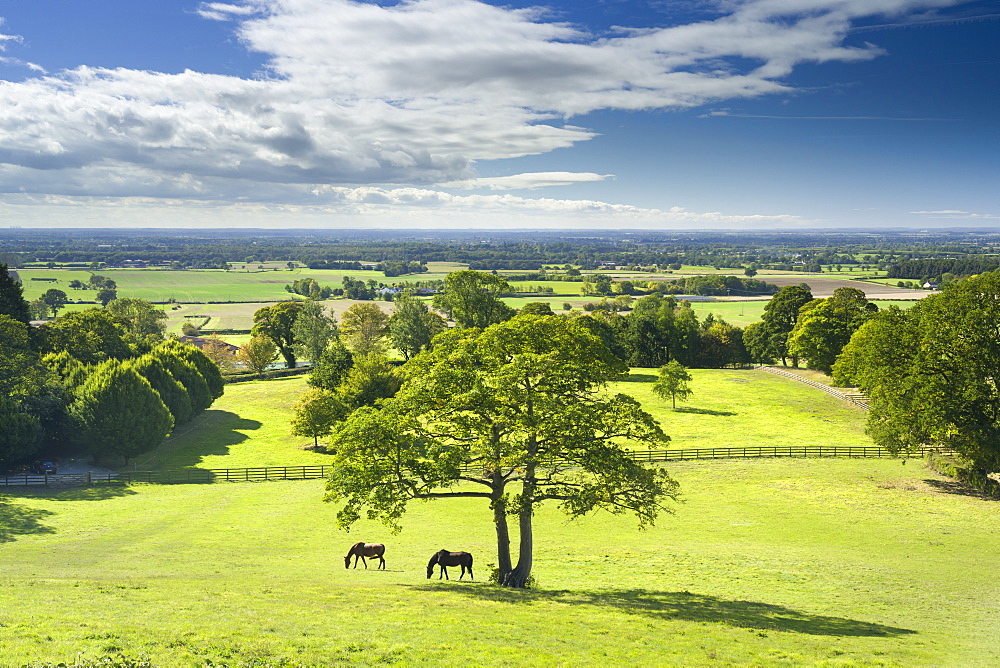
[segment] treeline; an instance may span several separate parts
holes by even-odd
[[[713,296],[738,295],[771,295],[779,291],[778,287],[761,280],[731,276],[709,275],[700,275],[674,280],[663,281],[664,286],[663,290],[668,294],[688,294]]]
[[[8,469],[27,460],[44,448],[85,451],[102,460],[125,460],[156,446],[173,430],[210,406],[223,392],[223,380],[217,364],[198,349],[163,337],[165,314],[141,299],[112,300],[106,308],[68,313],[36,329],[29,325],[30,313],[19,283],[12,280],[5,265],[0,264],[0,469]]]
[[[974,257],[968,257],[937,259],[915,259],[907,260],[891,265],[888,269],[887,278],[916,279],[924,281],[931,280],[940,281],[945,274],[950,274],[954,276],[969,276],[993,271],[1000,267],[1000,258],[994,257]]]
[[[667,268],[673,264],[738,269],[749,267],[802,270],[808,267],[842,265],[883,267],[913,255],[996,253],[995,240],[982,236],[941,233],[941,238],[907,234],[695,233],[644,233],[596,232],[583,237],[571,233],[437,232],[414,238],[405,233],[346,231],[316,232],[256,231],[252,233],[217,230],[192,236],[180,231],[142,232],[60,230],[59,235],[43,230],[0,230],[6,261],[16,266],[26,262],[82,263],[115,266],[143,262],[150,265],[183,268],[223,268],[229,263],[298,262],[314,268],[359,270],[366,266],[381,264],[393,274],[405,264],[407,273],[418,273],[411,267],[433,261],[463,262],[476,269],[536,271],[546,265],[567,265],[591,271],[603,265]]]

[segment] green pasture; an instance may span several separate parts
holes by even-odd
[[[476,499],[413,504],[397,537],[366,521],[347,534],[333,526],[335,508],[321,502],[322,481],[157,486],[35,491],[8,490],[1,495],[0,666],[45,665],[111,656],[144,657],[156,666],[474,665],[479,666],[991,666],[1000,661],[1000,623],[994,612],[1000,590],[992,571],[1000,556],[997,503],[973,498],[914,462],[902,467],[896,460],[763,460],[672,463],[670,469],[684,491],[684,500],[652,530],[638,532],[630,520],[600,513],[571,523],[550,506],[536,515],[535,590],[506,591],[484,583],[495,549],[489,509]],[[429,556],[440,548],[470,550],[476,557],[476,582],[426,580],[424,567]],[[386,543],[387,571],[343,569],[341,557],[358,540]]]
[[[38,298],[47,290],[54,287],[65,291],[70,298],[93,300],[97,293],[92,290],[72,290],[67,286],[71,280],[87,281],[93,272],[112,279],[117,283],[118,296],[139,298],[155,302],[165,302],[172,300],[182,303],[201,302],[273,302],[297,298],[286,291],[283,286],[302,278],[313,278],[323,286],[340,287],[345,275],[360,280],[372,280],[389,285],[396,283],[404,284],[422,280],[444,279],[446,273],[427,273],[388,278],[382,272],[368,271],[289,269],[285,268],[268,271],[187,270],[183,271],[155,270],[121,270],[109,269],[96,272],[61,270],[18,270],[23,283],[25,299],[32,300]],[[54,281],[31,281],[32,277],[58,279]]]
[[[1000,588],[992,572],[1000,557],[998,504],[977,498],[914,461],[845,459],[759,459],[675,462],[667,467],[682,486],[683,500],[652,529],[640,532],[628,517],[598,514],[570,522],[553,507],[542,507],[535,524],[535,589],[518,593],[486,584],[496,545],[488,505],[476,499],[412,504],[398,536],[367,520],[347,534],[334,525],[335,507],[322,503],[322,481],[23,490],[9,487],[0,492],[0,666],[46,665],[118,656],[147,659],[155,666],[311,666],[348,665],[607,666],[988,666],[1000,663],[1000,621],[995,614]],[[746,444],[864,445],[863,412],[803,384],[754,371],[694,370],[692,398],[675,412],[650,393],[651,370],[640,370],[609,389],[635,395],[673,438],[672,447],[707,447]],[[303,377],[228,385],[217,404],[139,462],[141,468],[207,467],[211,468],[322,463],[326,457],[301,449],[307,440],[288,434],[289,406],[306,387]],[[440,548],[469,550],[476,555],[476,582],[427,580],[424,564]],[[341,557],[356,540],[385,542],[387,571],[343,569]]]
[[[655,369],[635,369],[627,381],[610,384],[609,391],[631,394],[659,421],[672,441],[665,447],[680,448],[823,445],[870,446],[872,442],[864,433],[865,414],[859,408],[795,381],[754,370],[692,370],[691,396],[687,402],[679,402],[676,411],[652,393]],[[305,375],[287,378],[226,385],[225,395],[191,424],[185,425],[154,451],[138,457],[129,467],[140,471],[193,467],[209,469],[322,464],[328,457],[302,448],[311,444],[311,439],[290,435],[291,406],[308,388]]]
[[[691,369],[692,381],[688,384],[692,392],[687,401],[678,401],[676,410],[670,409],[670,402],[657,398],[651,390],[657,375],[654,369],[634,369],[627,381],[612,384],[608,390],[632,395],[657,419],[671,440],[667,448],[751,447],[835,445],[842,446],[872,446],[872,440],[863,432],[866,414],[852,404],[835,398],[797,381],[755,370]]]
[[[305,375],[261,381],[228,384],[222,397],[191,423],[182,426],[168,439],[153,451],[137,457],[129,466],[136,470],[154,470],[193,467],[210,469],[322,464],[327,462],[328,456],[304,450],[303,446],[311,445],[311,439],[292,436],[289,424],[293,413],[290,406],[308,389]]]

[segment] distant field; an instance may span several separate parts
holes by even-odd
[[[181,303],[204,302],[274,302],[296,298],[284,289],[285,285],[302,278],[313,278],[323,286],[340,287],[345,276],[366,281],[370,279],[388,285],[410,283],[420,280],[444,279],[445,273],[410,275],[388,279],[382,272],[368,271],[321,270],[298,269],[292,271],[285,268],[272,271],[240,271],[202,270],[179,271],[157,270],[102,270],[96,273],[116,281],[119,296],[140,298],[156,302],[175,301]],[[70,280],[88,281],[92,272],[55,270],[20,270],[26,298],[32,301],[52,287],[64,290],[72,299],[94,299],[97,292],[90,290],[71,290],[68,286]],[[57,278],[56,282],[31,281],[31,278]]]
[[[549,505],[535,517],[535,589],[516,593],[485,584],[496,543],[487,503],[474,499],[412,504],[398,536],[367,520],[347,534],[333,526],[335,508],[322,503],[322,481],[173,485],[34,491],[7,489],[0,495],[0,548],[5,566],[0,583],[0,666],[47,665],[116,656],[148,659],[152,665],[309,666],[392,664],[422,666],[822,666],[828,668],[1000,665],[1000,619],[994,614],[1000,591],[992,568],[1000,559],[998,503],[976,498],[913,461],[904,466],[897,460],[761,459],[672,463],[668,469],[681,485],[683,500],[651,530],[640,532],[629,518],[599,514],[571,522]],[[658,411],[676,443],[728,443],[743,437],[840,444],[856,437],[852,421],[832,408],[836,400],[793,381],[726,370],[697,373],[688,412]],[[214,466],[320,461],[322,456],[300,450],[301,441],[282,433],[288,403],[302,387],[300,378],[229,386],[226,395],[171,448],[163,448],[157,464]],[[428,581],[423,570],[429,555],[440,548],[469,550],[476,555],[476,581]],[[387,571],[343,569],[341,556],[357,540],[385,542]],[[618,388],[633,391],[650,407],[642,375]]]
[[[203,327],[203,331],[208,332],[227,329],[248,330],[252,328],[254,312],[273,303],[254,303],[248,302],[229,304],[190,304],[164,305],[168,318],[168,333],[179,333],[185,321],[197,325],[207,316],[208,320]],[[387,313],[392,314],[392,303],[383,301],[371,301],[360,302],[356,300],[334,299],[322,302],[328,314],[340,319],[345,311],[353,305],[359,303],[371,303],[378,306]]]

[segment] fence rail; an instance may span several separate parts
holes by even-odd
[[[128,471],[103,473],[39,474],[24,474],[0,478],[0,486],[68,486],[125,485],[137,483],[170,484],[202,484],[224,482],[249,482],[318,479],[327,478],[334,469],[329,465],[307,466],[243,468],[237,469],[186,469],[155,471]],[[776,446],[699,448],[631,451],[630,455],[636,461],[646,463],[709,459],[766,458],[882,458],[894,456],[884,448],[861,446]],[[911,456],[925,456],[933,452],[943,452],[935,448],[923,448]],[[485,468],[481,465],[464,465],[463,472],[480,472]]]
[[[869,405],[867,396],[860,392],[854,392],[846,393],[824,384],[791,372],[772,366],[760,366],[756,369],[769,373],[792,379],[811,386],[838,398],[849,402],[865,410],[869,410]]]

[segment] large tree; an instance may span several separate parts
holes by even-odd
[[[856,332],[833,369],[836,382],[857,384],[868,395],[870,407],[867,430],[875,441],[894,452],[906,452],[920,447],[937,445],[953,449],[965,457],[979,475],[1000,472],[1000,391],[997,378],[1000,357],[1000,273],[990,273],[955,282],[940,293],[927,297],[908,311],[891,308],[876,315]]]
[[[431,346],[431,342],[434,336],[447,329],[447,324],[441,316],[431,311],[425,302],[419,300],[406,290],[394,299],[394,312],[388,323],[389,337],[395,347],[408,359]]]
[[[786,365],[790,358],[793,366],[798,366],[798,358],[788,351],[788,338],[797,321],[800,309],[814,299],[807,284],[784,286],[765,306],[762,321],[766,334],[760,338],[767,341],[767,348],[760,350],[755,350],[753,355],[759,358],[768,357],[780,358]]]
[[[831,297],[812,301],[802,307],[797,321],[787,340],[787,349],[792,356],[806,359],[807,367],[830,375],[835,360],[853,334],[877,309],[876,305],[868,302],[863,292],[854,288],[842,287],[836,289]]]
[[[313,387],[334,390],[343,382],[353,365],[353,355],[340,340],[336,339],[330,343],[321,356],[317,365],[312,368],[307,383]]]
[[[484,328],[488,326],[511,318],[517,312],[501,300],[504,295],[511,294],[512,290],[506,280],[498,275],[472,270],[463,270],[449,273],[446,277],[444,288],[434,296],[434,307],[448,314],[460,328],[471,327]]]
[[[20,281],[15,281],[8,270],[8,265],[0,262],[0,315],[6,315],[27,324],[31,319],[28,303],[23,297],[23,290]]]
[[[110,359],[123,360],[133,356],[133,352],[123,337],[121,328],[117,325],[114,319],[106,310],[90,309],[70,312],[40,328],[46,343],[46,351],[56,353],[65,351],[85,364],[98,364]]]
[[[343,313],[340,329],[348,348],[356,355],[376,354],[385,352],[384,339],[388,331],[389,316],[377,305],[373,303],[359,303],[353,305]]]
[[[151,303],[145,300],[128,297],[115,299],[106,305],[105,310],[119,326],[123,333],[124,338],[137,354],[142,354],[147,352],[155,345],[164,339],[165,323],[167,317],[165,311],[157,308]]]
[[[282,302],[262,308],[255,312],[252,333],[270,338],[278,348],[287,368],[295,368],[296,362],[294,324],[303,307],[302,302]]]
[[[108,361],[93,371],[76,392],[76,399],[70,406],[70,414],[76,426],[75,440],[98,459],[123,458],[127,464],[129,459],[158,445],[173,428],[173,420],[170,411],[147,380],[126,365],[116,361]]]
[[[396,529],[410,499],[473,497],[489,502],[496,531],[500,584],[523,588],[530,576],[533,560],[533,516],[539,504],[552,500],[573,518],[600,508],[616,513],[635,513],[641,526],[652,524],[668,499],[676,497],[677,485],[663,469],[641,465],[628,456],[620,441],[651,445],[668,441],[657,423],[630,396],[606,394],[605,383],[627,374],[627,368],[587,329],[570,319],[528,315],[479,329],[452,330],[439,335],[432,350],[420,354],[403,366],[407,379],[399,393],[378,407],[356,409],[331,439],[335,469],[327,484],[327,500],[343,504],[337,515],[339,525],[347,528],[365,512]],[[511,556],[510,516],[517,518],[518,549],[516,565]]]
[[[293,326],[294,347],[296,354],[314,366],[319,362],[322,354],[332,340],[338,336],[336,319],[325,312],[325,308],[322,303],[310,299],[303,303],[302,308]]]
[[[37,450],[42,442],[42,422],[32,409],[32,400],[45,392],[47,381],[47,373],[40,363],[37,352],[32,348],[29,333],[30,325],[7,314],[0,314],[0,467],[4,467],[28,456]]]
[[[55,288],[51,288],[44,293],[40,299],[51,311],[53,317],[55,317],[61,309],[65,306],[68,301],[68,297],[64,291]]]

